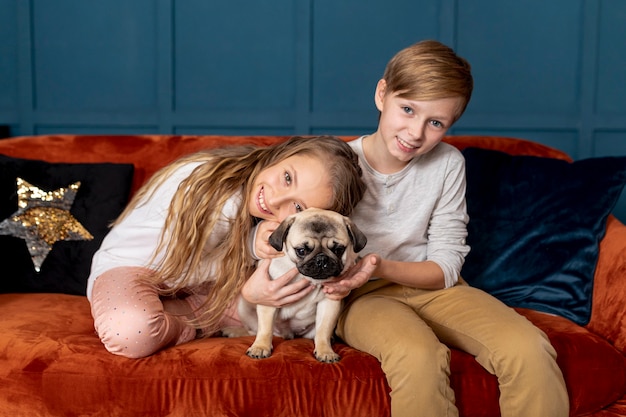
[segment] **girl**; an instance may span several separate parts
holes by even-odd
[[[279,222],[292,213],[311,207],[330,209],[348,216],[365,191],[357,156],[346,143],[335,137],[325,136],[312,138],[297,137],[272,147],[260,148],[245,146],[208,150],[184,157],[160,170],[142,187],[116,222],[94,256],[87,290],[97,331],[108,352],[132,358],[145,357],[163,348],[193,340],[201,328],[203,335],[210,336],[224,326],[238,324],[234,306],[253,265],[250,242],[255,221],[264,220]],[[299,284],[286,289],[288,296],[281,303],[291,302],[307,294],[309,289]],[[276,285],[285,286],[294,275],[288,272]],[[267,269],[260,268],[258,274],[266,273]]]

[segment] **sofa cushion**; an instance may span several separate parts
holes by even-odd
[[[626,182],[626,157],[607,157],[586,159],[571,163],[557,159],[513,155],[486,149],[468,148],[462,151],[466,159],[467,181],[467,202],[470,219],[468,226],[468,244],[472,247],[462,271],[463,277],[472,285],[485,290],[511,306],[529,308],[560,315],[582,325],[586,324],[590,317],[594,273],[599,251],[599,243],[605,232],[606,221]]]
[[[238,338],[206,338],[168,348],[143,359],[130,359],[108,353],[95,333],[87,297],[62,294],[0,294],[3,318],[0,322],[0,336],[0,403],[3,407],[0,415],[13,416],[53,415],[58,416],[219,416],[388,416],[389,404],[388,388],[384,374],[376,358],[339,342],[333,346],[343,359],[333,364],[318,362],[313,355],[313,340],[300,338],[291,340],[273,338],[274,350],[270,358],[259,360],[249,358],[245,353],[253,340],[253,336]]]
[[[557,362],[564,375],[570,398],[571,415],[587,415],[602,409],[623,397],[626,392],[626,357],[613,346],[604,339],[584,328],[573,324],[565,318],[527,309],[517,309],[517,311],[546,333],[557,353]]]
[[[389,409],[389,391],[384,374],[376,358],[340,343],[333,344],[343,359],[335,364],[320,363],[312,356],[313,342],[309,339],[286,340],[274,338],[274,352],[271,358],[260,361],[248,358],[245,352],[254,338],[213,338],[198,340],[167,349],[144,359],[128,359],[108,353],[95,333],[87,298],[62,294],[1,294],[0,299],[4,319],[0,321],[0,334],[10,336],[0,338],[0,359],[4,365],[0,370],[0,402],[6,415],[100,415],[103,410],[128,416],[163,415],[181,416],[198,415],[355,415],[386,416]],[[606,341],[564,318],[524,309],[517,310],[546,332],[557,352],[558,360],[570,393],[572,415],[587,415],[621,397],[626,387],[626,358]],[[498,415],[498,380],[478,364],[471,355],[452,348],[450,383],[454,390],[461,416]],[[14,399],[28,398],[28,403]]]
[[[0,279],[0,292],[54,292],[84,295],[92,257],[108,230],[108,226],[121,212],[127,202],[133,174],[133,164],[90,164],[49,163],[43,161],[14,158],[0,155],[0,220],[2,227],[0,238],[0,261],[3,265],[3,272]],[[55,192],[72,184],[81,182],[73,200],[65,198],[71,216],[67,216],[67,210],[57,217],[58,211],[49,211],[43,216],[54,225],[57,220],[66,227],[70,222],[78,228],[85,228],[88,234],[83,233],[74,240],[58,240],[48,245],[42,243],[42,239],[31,233],[33,229],[20,227],[21,222],[12,222],[10,217],[18,211],[17,178],[21,178],[44,192]],[[37,247],[43,250],[42,261],[39,272],[37,258],[29,252],[25,238],[38,243]],[[66,231],[56,229],[59,236]],[[47,204],[42,202],[34,204]]]

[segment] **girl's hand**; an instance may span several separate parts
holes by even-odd
[[[293,283],[289,282],[299,273],[295,267],[286,273],[274,280],[270,278],[268,271],[271,259],[264,259],[259,262],[257,268],[244,285],[241,292],[244,299],[251,303],[275,307],[279,307],[296,302],[304,297],[314,288],[309,281],[303,279]]]
[[[255,237],[254,248],[255,254],[259,259],[274,258],[282,255],[282,253],[274,249],[269,243],[269,237],[278,226],[280,223],[268,220],[264,220],[258,224]]]
[[[332,281],[327,282],[323,284],[323,291],[329,299],[340,300],[349,295],[352,290],[360,287],[370,280],[380,261],[379,255],[373,254],[369,254],[364,257],[345,273],[339,277]]]

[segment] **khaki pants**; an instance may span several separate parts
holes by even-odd
[[[350,296],[337,326],[337,334],[350,345],[373,355],[380,361],[391,389],[391,401],[392,417],[417,416],[431,417],[458,416],[454,394],[449,384],[450,356],[448,346],[457,348],[473,355],[487,371],[497,376],[499,383],[501,416],[506,417],[565,417],[569,415],[569,400],[562,374],[556,363],[556,354],[546,335],[525,318],[487,293],[464,284],[442,290],[420,290],[381,281],[370,282]]]

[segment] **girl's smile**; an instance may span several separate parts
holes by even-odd
[[[310,207],[325,208],[331,207],[333,199],[331,182],[324,163],[318,159],[307,155],[294,155],[260,172],[253,185],[250,198],[249,211],[252,216],[266,220],[282,221],[289,215]]]
[[[268,215],[272,215],[272,213],[265,204],[264,189],[265,188],[261,187],[258,194],[257,199],[257,203],[259,210],[268,214]]]

